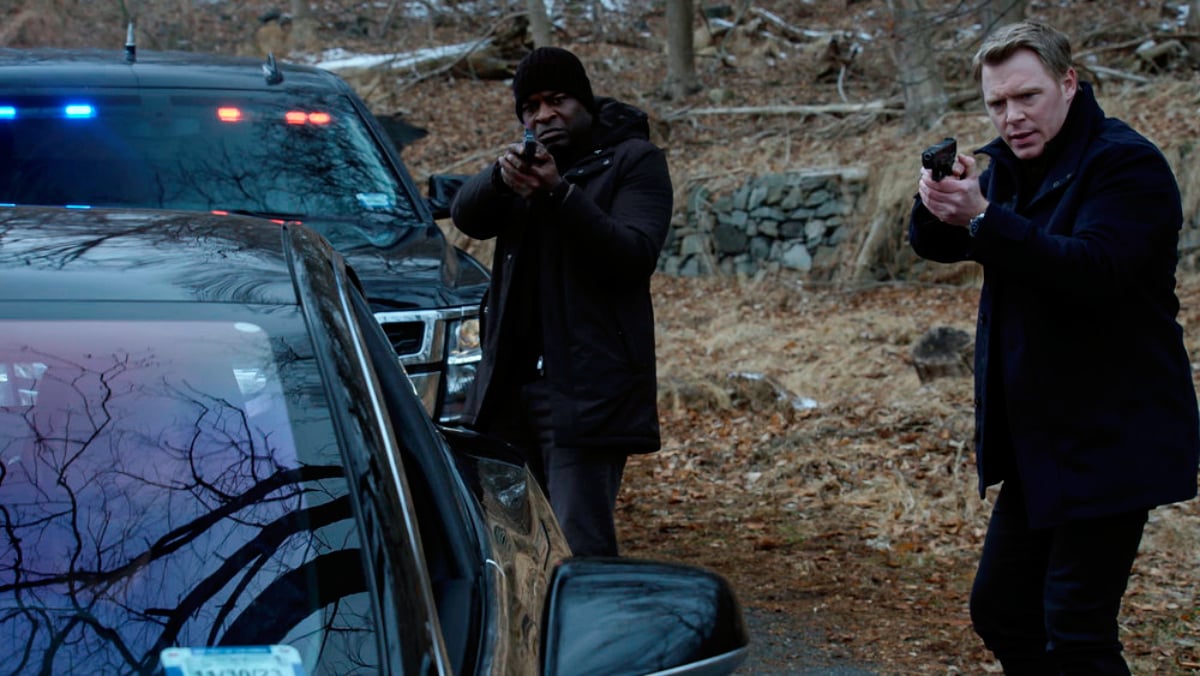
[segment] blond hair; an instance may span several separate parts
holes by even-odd
[[[983,42],[973,59],[974,77],[977,82],[981,81],[982,68],[986,65],[996,65],[1005,61],[1020,49],[1027,49],[1033,52],[1051,74],[1057,79],[1065,77],[1072,66],[1072,56],[1070,43],[1066,35],[1047,24],[1036,21],[1028,20],[1002,26],[991,33]]]

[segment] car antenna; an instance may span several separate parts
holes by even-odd
[[[273,52],[268,53],[266,62],[262,67],[267,84],[271,85],[278,84],[283,81],[284,77],[278,66]]]
[[[125,46],[125,59],[127,63],[134,63],[136,60],[136,48],[134,32],[134,24],[131,20],[128,25],[127,32],[127,36]]]

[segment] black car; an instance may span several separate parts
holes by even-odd
[[[381,123],[343,80],[325,70],[276,62],[191,53],[139,51],[129,50],[0,49],[0,178],[0,204],[99,207],[129,207],[246,214],[304,223],[326,237],[349,261],[362,282],[373,310],[431,414],[443,422],[458,422],[479,359],[478,306],[488,282],[488,272],[475,258],[449,245]]]
[[[0,208],[0,472],[0,650],[3,673],[332,674],[721,674],[731,672],[745,656],[747,640],[738,605],[723,578],[700,568],[626,559],[572,559],[544,497],[524,466],[503,444],[453,428],[435,428],[340,256],[306,226],[207,214],[100,209]]]

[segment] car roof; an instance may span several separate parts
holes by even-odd
[[[0,301],[171,301],[282,304],[293,305],[298,303],[289,256],[306,260],[333,255],[321,239],[299,223],[280,224],[263,219],[205,213],[125,209],[80,209],[41,207],[0,207]],[[296,231],[307,233],[297,238]]]
[[[276,84],[269,83],[264,70],[266,59],[188,52],[139,50],[131,64],[123,50],[37,48],[26,49],[0,48],[0,88],[46,88],[80,86],[103,86],[142,88],[235,89],[265,91],[321,90],[343,92],[350,87],[335,74],[315,67],[280,62],[276,64],[284,79]]]

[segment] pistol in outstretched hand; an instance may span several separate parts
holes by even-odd
[[[924,150],[921,155],[923,167],[930,170],[935,181],[939,181],[946,176],[952,175],[957,156],[957,146],[955,138],[948,137]]]
[[[537,145],[536,137],[531,130],[526,129],[524,133],[524,147],[520,157],[527,163],[533,163],[536,153]]]

